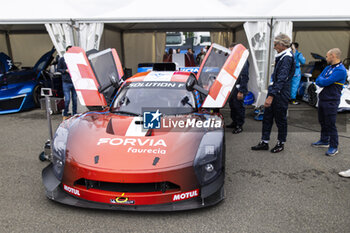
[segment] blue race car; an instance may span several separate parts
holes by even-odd
[[[9,71],[0,75],[0,114],[5,114],[18,112],[40,106],[40,93],[42,87],[49,87],[53,89],[54,96],[59,97],[63,96],[61,78],[49,74],[46,70],[53,60],[54,48],[52,48],[50,52],[45,53],[38,61],[33,68]]]

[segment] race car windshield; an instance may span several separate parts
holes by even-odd
[[[159,109],[165,115],[187,114],[195,111],[196,107],[193,93],[186,90],[184,83],[174,82],[131,82],[133,83],[128,83],[122,88],[114,102],[112,107],[111,112],[128,114],[133,115],[142,115],[144,110]]]

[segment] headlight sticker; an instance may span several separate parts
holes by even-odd
[[[214,155],[215,153],[215,146],[213,145],[206,145],[205,148],[205,154],[210,155]]]

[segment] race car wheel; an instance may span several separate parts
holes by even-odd
[[[33,97],[34,103],[36,107],[40,107],[41,90],[42,86],[41,85],[37,85],[37,87],[36,85],[33,91]]]
[[[44,151],[40,153],[39,156],[39,160],[42,161],[46,161],[47,159],[45,155]]]
[[[349,69],[350,65],[350,58],[346,58],[342,61],[344,62],[342,62],[346,69]]]
[[[314,106],[316,106],[317,102],[317,97],[316,88],[315,84],[311,84],[308,88],[308,101],[309,105]]]

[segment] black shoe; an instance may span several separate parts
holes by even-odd
[[[226,126],[226,128],[236,128],[236,123],[235,125],[232,121],[232,123]]]
[[[270,150],[272,154],[273,153],[277,153],[280,152],[284,150],[284,144],[283,144],[280,142],[278,142],[275,147]]]
[[[259,143],[259,144],[250,148],[253,150],[268,150],[269,148],[268,143],[266,143],[262,141],[260,142]]]
[[[231,132],[234,134],[238,134],[242,132],[243,130],[243,128],[238,126]]]

